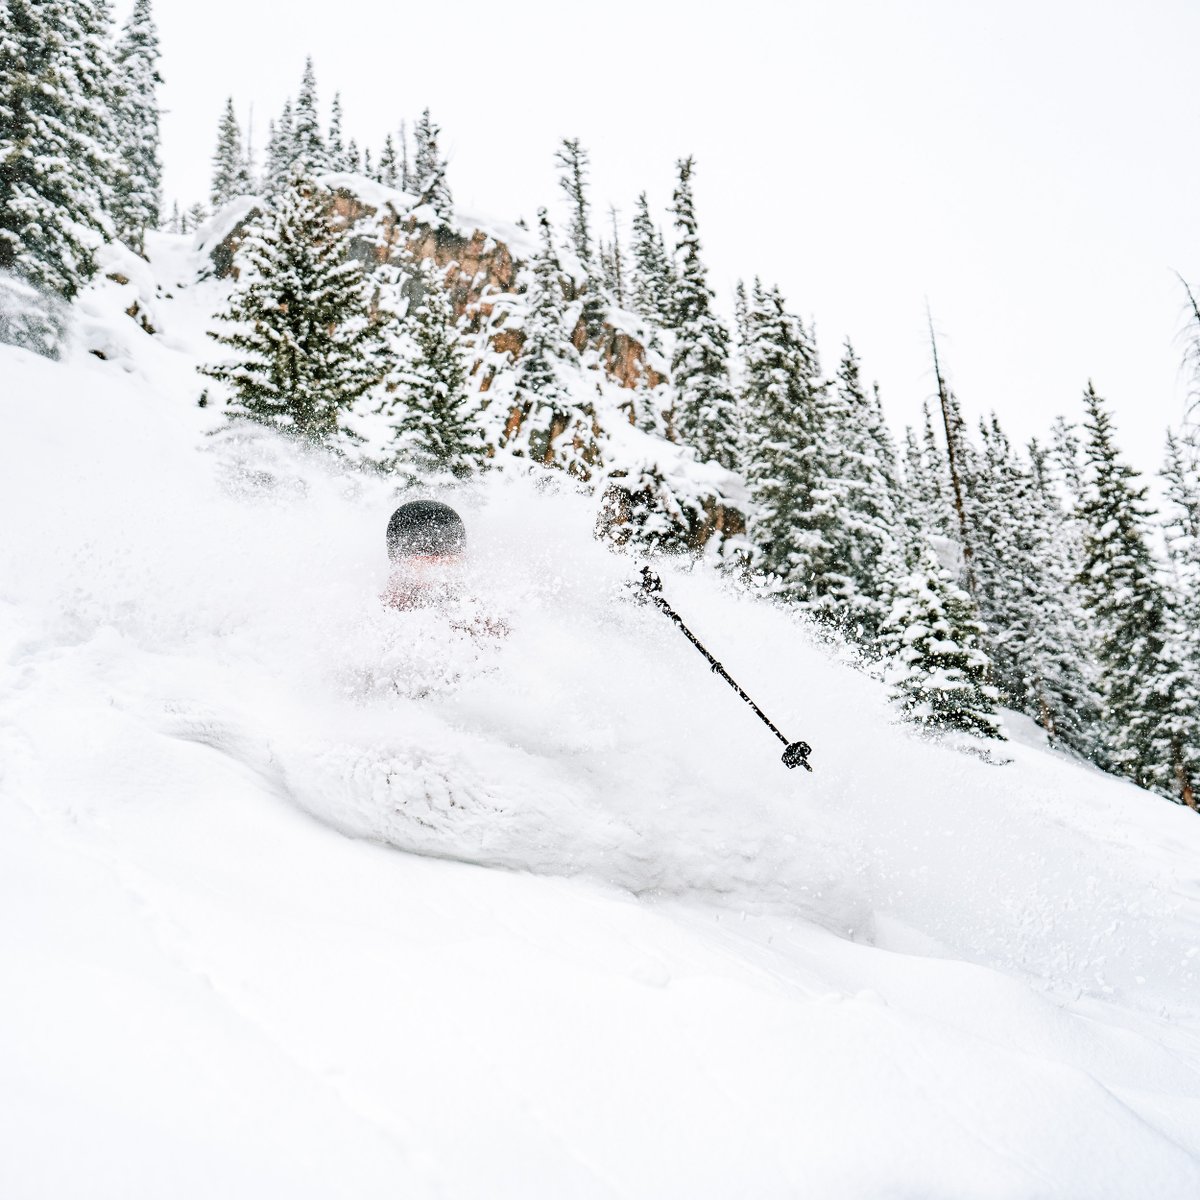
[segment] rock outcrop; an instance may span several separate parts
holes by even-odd
[[[460,229],[435,226],[419,218],[426,210],[410,211],[389,201],[374,207],[347,186],[332,189],[331,217],[354,231],[354,255],[365,264],[377,265],[409,256],[414,261],[430,260],[443,273],[456,316],[470,333],[488,332],[491,350],[516,359],[525,340],[521,329],[495,318],[511,305],[519,286],[520,261],[505,242],[480,228],[467,233]],[[597,338],[591,340],[606,376],[623,388],[656,387],[665,378],[649,364],[645,346],[627,330],[606,322]],[[206,247],[216,278],[237,277],[236,253],[258,208],[247,208],[221,237]],[[571,338],[580,350],[589,343],[581,320]]]

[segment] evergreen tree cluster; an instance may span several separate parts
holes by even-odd
[[[105,241],[119,238],[141,253],[146,230],[158,226],[161,199],[161,169],[159,157],[158,43],[149,0],[137,0],[123,29],[115,32],[109,0],[0,0],[0,269],[52,301],[71,300],[96,272],[96,253]]]
[[[361,175],[418,197],[419,203],[429,205],[439,226],[451,223],[454,205],[447,179],[447,162],[440,148],[441,131],[426,108],[413,127],[411,160],[407,123],[402,121],[396,134],[389,132],[374,158],[369,149],[361,152],[355,139],[345,140],[343,110],[340,92],[333,97],[327,126],[322,123],[314,62],[307,58],[296,100],[287,99],[279,116],[270,121],[262,171],[256,168],[251,147],[237,119],[233,98],[229,98],[219,121],[210,195],[215,208],[242,194],[259,192],[269,198],[278,196],[298,180],[311,180],[324,174],[347,173]]]

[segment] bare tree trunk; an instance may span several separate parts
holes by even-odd
[[[1194,810],[1198,807],[1195,787],[1186,769],[1183,759],[1181,747],[1178,742],[1172,742],[1172,749],[1173,765],[1180,799],[1182,803]]]
[[[948,389],[942,375],[931,314],[927,311],[938,392],[946,437],[948,462],[954,496],[954,503],[959,527],[967,589],[974,598],[976,591],[973,552],[969,536],[964,504],[959,455],[961,448],[961,420],[956,412],[952,412],[952,406]]]
[[[1053,717],[1045,697],[1044,691],[1039,688],[1038,701],[1042,727],[1047,733],[1052,744],[1054,742],[1056,731]]]

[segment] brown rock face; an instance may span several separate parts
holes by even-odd
[[[405,251],[418,261],[431,260],[444,275],[456,317],[464,320],[468,332],[487,332],[492,350],[517,358],[525,339],[522,330],[506,326],[503,311],[516,290],[519,264],[506,244],[478,229],[467,235],[457,230],[432,227],[386,205],[378,212],[348,190],[339,189],[332,195],[330,219],[352,229],[370,220],[370,233],[354,238],[353,256],[365,265],[386,263]],[[605,325],[598,339],[593,342],[606,375],[623,388],[635,388],[643,381],[652,388],[664,379],[647,365],[645,347],[627,332]],[[212,250],[213,271],[218,278],[237,277],[236,253],[246,234],[249,217]],[[588,343],[581,321],[572,339],[581,351]]]
[[[664,377],[647,364],[645,347],[626,332],[604,325],[598,348],[605,373],[622,387],[631,389],[643,382],[651,389],[666,381]]]

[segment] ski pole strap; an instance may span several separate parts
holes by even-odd
[[[807,759],[812,747],[801,741],[790,743],[787,738],[699,640],[663,596],[661,578],[646,565],[641,571],[642,579],[641,589],[646,598],[662,610],[710,663],[712,671],[723,678],[786,747],[782,760],[790,769],[800,765],[811,772],[812,768]]]

